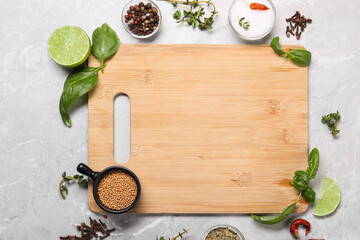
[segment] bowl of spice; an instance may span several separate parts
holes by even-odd
[[[86,165],[82,163],[80,163],[77,168],[77,171],[89,177],[93,180],[93,196],[96,202],[100,208],[107,212],[115,214],[125,213],[134,207],[140,196],[141,188],[139,180],[137,176],[130,170],[124,167],[120,166],[114,166],[107,168],[100,172],[95,172]]]
[[[238,229],[233,226],[229,225],[215,225],[207,230],[204,234],[201,239],[204,240],[245,240],[244,236],[242,234]]]
[[[237,35],[246,40],[257,40],[262,38],[266,36],[271,32],[274,27],[276,18],[276,13],[275,8],[271,0],[234,0],[231,5],[229,12],[228,17],[229,22],[232,28]]]
[[[122,22],[123,26],[127,32],[131,35],[136,38],[144,39],[145,38],[149,38],[156,34],[159,30],[162,19],[161,13],[159,8],[153,1],[149,0],[141,0],[143,1],[136,0],[132,0],[126,4],[123,10],[122,15]]]

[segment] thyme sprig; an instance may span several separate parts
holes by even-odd
[[[332,132],[332,136],[334,137],[341,131],[337,129],[337,124],[339,120],[340,122],[341,117],[339,113],[339,111],[335,112],[337,113],[331,113],[327,115],[322,116],[322,120],[321,121],[322,123],[326,123],[331,131]]]
[[[245,19],[245,17],[239,18],[238,16],[239,25],[247,31],[248,31],[249,27],[250,27],[250,23],[248,21],[244,22],[243,22]]]
[[[187,23],[194,28],[198,27],[199,29],[203,31],[208,29],[212,29],[212,25],[214,22],[214,18],[217,13],[215,5],[209,0],[205,1],[199,0],[194,0],[192,1],[188,0],[184,1],[174,0],[165,0],[170,3],[175,7],[180,7],[184,10],[176,10],[173,15],[173,18],[179,23]],[[209,17],[205,17],[205,10],[203,6],[205,4],[213,9]]]
[[[180,233],[179,231],[179,234],[171,239],[171,240],[175,240],[179,238],[183,239],[183,235],[187,234],[189,230],[183,229],[183,232]],[[159,238],[157,236],[156,240],[165,240],[165,236],[164,238],[163,236]],[[170,238],[168,239],[170,240]]]
[[[59,184],[59,190],[61,195],[63,199],[66,199],[65,194],[68,195],[68,189],[65,183],[69,184],[70,183],[73,181],[77,181],[80,187],[85,188],[89,187],[88,186],[88,182],[87,179],[82,179],[85,177],[82,175],[75,175],[71,177],[72,176],[66,176],[66,172],[63,172],[62,177],[62,179]]]

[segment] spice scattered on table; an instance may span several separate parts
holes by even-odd
[[[156,30],[159,25],[159,20],[158,9],[155,7],[150,3],[145,4],[142,2],[138,3],[140,4],[136,4],[130,7],[127,11],[127,15],[125,15],[125,22],[127,23],[130,30],[132,32],[136,35],[140,36],[144,36],[148,35],[152,33]]]
[[[81,236],[71,235],[66,236],[64,237],[60,237],[61,240],[69,240],[73,239],[78,240],[89,240],[93,239],[93,238],[102,240],[105,239],[110,236],[111,233],[115,231],[115,228],[111,229],[108,229],[106,223],[102,222],[100,218],[98,221],[89,217],[90,221],[90,226],[88,225],[83,222],[75,228],[80,232]]]
[[[311,18],[307,18],[298,11],[296,11],[296,13],[291,17],[286,19],[286,21],[288,24],[286,31],[286,33],[287,37],[294,36],[299,40],[301,39],[301,36],[307,26],[307,24],[312,23],[312,19]]]
[[[214,229],[209,232],[206,237],[205,240],[240,240],[240,239],[237,233],[228,228],[219,227],[219,228]]]
[[[137,185],[135,179],[128,173],[122,170],[112,170],[104,175],[100,180],[98,185],[97,192],[98,197],[101,203],[107,208],[113,210],[120,210],[128,208],[135,200],[137,196]]]

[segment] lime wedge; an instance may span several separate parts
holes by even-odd
[[[62,66],[67,67],[74,67],[84,63],[90,54],[91,50],[91,44],[90,39],[83,29],[75,26],[65,26],[60,28],[59,28],[53,32],[48,41],[48,51],[51,58],[57,63]]]
[[[340,191],[339,187],[336,182],[332,179],[328,177],[324,177],[320,193],[320,197],[317,201],[315,207],[313,215],[319,216],[323,216],[327,215],[331,213],[336,209],[340,202]]]

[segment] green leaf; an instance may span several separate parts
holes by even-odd
[[[177,7],[178,3],[176,2],[174,2],[171,4],[175,7]]]
[[[68,188],[64,185],[63,184],[60,188],[60,193],[63,199],[67,199],[66,198],[65,194],[68,195]]]
[[[296,171],[294,176],[293,179],[293,183],[295,188],[301,191],[304,191],[308,186],[308,184],[309,180],[306,172],[304,171]]]
[[[319,152],[317,148],[314,148],[311,152],[308,157],[308,166],[306,172],[309,180],[310,180],[314,179],[316,175],[318,170],[320,157],[319,156]]]
[[[65,177],[64,180],[66,182],[68,182],[72,180],[72,178],[70,177]]]
[[[263,224],[270,225],[276,224],[282,221],[288,217],[295,208],[296,204],[299,202],[301,195],[302,194],[300,194],[296,202],[286,207],[283,212],[279,215],[260,216],[253,214],[251,214],[251,217],[256,221]]]
[[[104,23],[101,27],[97,28],[93,33],[92,38],[93,43],[92,48],[92,53],[100,60],[101,64],[101,71],[104,72],[104,61],[109,57],[114,55],[117,51],[120,45],[120,41],[116,33],[108,24]]]
[[[307,187],[303,192],[304,197],[309,204],[315,203],[314,202],[316,198],[316,194],[312,188],[311,187]]]
[[[279,42],[279,37],[276,37],[272,39],[271,46],[274,51],[281,56],[284,54],[285,54],[282,50],[280,45]]]
[[[309,65],[311,61],[311,52],[303,49],[296,49],[290,52],[290,60],[294,63],[300,66],[301,66],[305,67]]]
[[[173,17],[174,19],[179,20],[180,20],[182,15],[180,10],[178,10],[174,12]]]
[[[84,66],[80,68],[75,70],[69,74],[65,82],[63,92],[60,99],[59,108],[62,119],[65,124],[70,128],[72,124],[69,114],[68,116],[68,111],[70,107],[75,101],[77,99],[81,96],[87,93],[96,85],[98,78],[98,72],[101,67],[96,68]]]
[[[65,178],[66,176],[66,172],[64,171],[62,175],[62,178]]]

